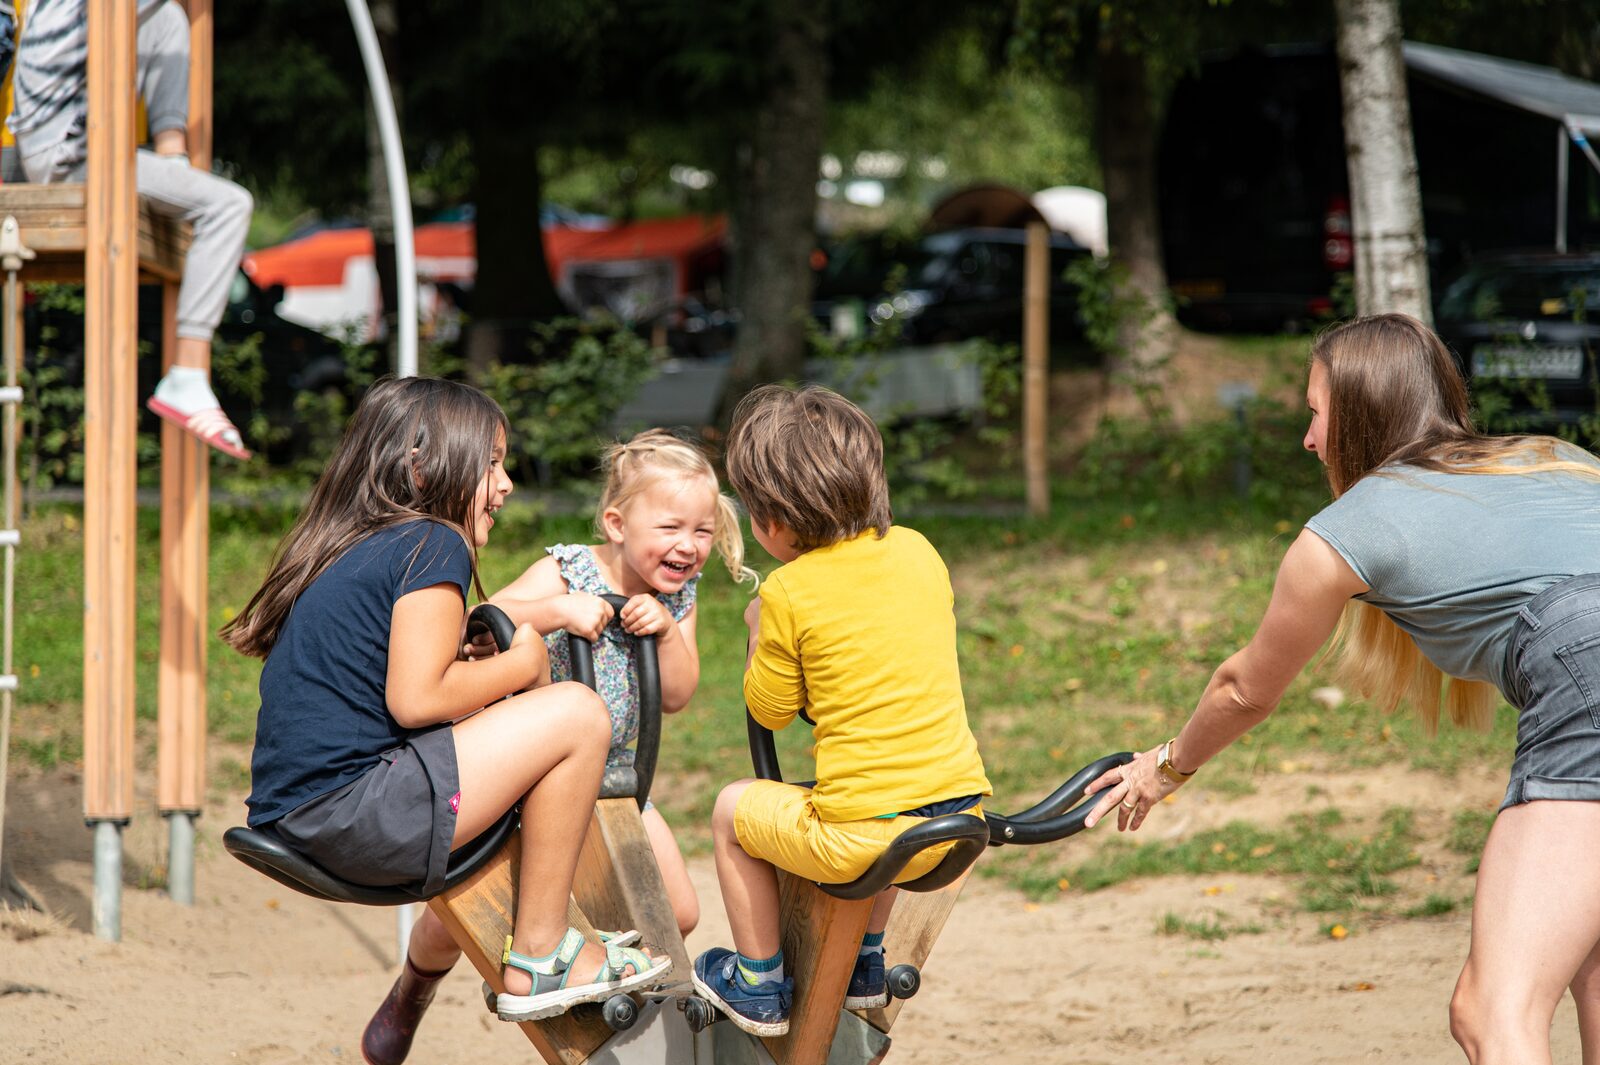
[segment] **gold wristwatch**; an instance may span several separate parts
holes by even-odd
[[[1172,762],[1172,747],[1176,737],[1163,743],[1160,750],[1157,769],[1167,780],[1177,784],[1182,784],[1191,779],[1195,772],[1184,773],[1178,770]]]

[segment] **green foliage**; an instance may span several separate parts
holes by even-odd
[[[57,345],[60,339],[56,327],[47,324],[41,327],[36,346],[24,364],[20,380],[28,401],[22,406],[23,434],[18,456],[24,484],[30,494],[63,482],[81,483],[83,472],[83,431],[84,391],[80,375],[75,381],[66,371]],[[84,307],[82,285],[37,284],[28,286],[39,312],[62,311],[81,316]]]
[[[1430,893],[1423,902],[1403,911],[1403,916],[1414,918],[1421,918],[1439,916],[1453,912],[1459,907],[1460,900],[1452,897],[1434,893]]]
[[[652,355],[646,342],[614,320],[561,319],[535,325],[531,363],[493,363],[475,382],[499,402],[511,425],[510,452],[546,479],[545,471],[584,475],[594,470],[596,451],[619,409],[633,396],[652,370]]]
[[[1144,355],[1135,358],[1127,347],[1129,338],[1139,336],[1151,324],[1174,313],[1169,296],[1158,300],[1131,283],[1127,266],[1119,260],[1101,260],[1085,257],[1070,263],[1064,278],[1079,289],[1078,316],[1090,345],[1101,353],[1112,372],[1132,389],[1153,422],[1164,420],[1171,414],[1163,395],[1173,350],[1169,344],[1157,359]]]

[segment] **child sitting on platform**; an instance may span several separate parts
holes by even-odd
[[[601,545],[558,544],[490,600],[518,623],[531,623],[546,639],[553,681],[572,679],[567,637],[569,632],[594,642],[595,680],[611,714],[612,730],[608,766],[630,766],[634,756],[628,745],[638,736],[640,716],[634,645],[627,635],[656,635],[663,713],[676,713],[686,705],[698,685],[699,663],[696,639],[697,587],[704,566],[715,549],[737,581],[757,576],[743,565],[744,542],[732,500],[721,494],[713,468],[699,447],[658,428],[609,447],[602,460],[606,483],[594,517]],[[643,814],[644,825],[681,933],[686,937],[699,921],[699,902],[673,833],[654,804],[647,801]],[[601,596],[607,593],[629,597],[619,616]]]
[[[727,445],[727,477],[749,511],[755,539],[780,563],[745,614],[751,637],[743,692],[752,718],[774,731],[789,725],[802,710],[813,722],[817,783],[810,788],[763,780],[741,780],[722,790],[713,813],[716,868],[737,952],[715,947],[694,961],[693,985],[740,1028],[761,1037],[786,1034],[794,981],[784,976],[776,867],[817,882],[840,883],[858,878],[912,820],[965,811],[981,814],[981,799],[991,791],[966,715],[959,677],[952,587],[942,559],[921,534],[892,522],[878,429],[864,412],[827,388],[766,386],[751,393],[737,407]],[[874,904],[844,1007],[869,1009],[888,1003],[881,942],[897,889],[890,888]],[[948,847],[919,854],[898,877],[902,883],[932,870]]]
[[[221,634],[237,651],[265,659],[248,805],[251,827],[268,827],[288,845],[341,879],[373,886],[417,883],[425,896],[441,891],[451,853],[478,837],[515,805],[521,804],[521,866],[497,1009],[502,1021],[545,1018],[629,988],[660,981],[672,962],[615,943],[593,944],[567,922],[569,894],[603,771],[611,727],[597,695],[578,683],[535,686],[549,675],[545,646],[530,626],[521,626],[507,651],[480,661],[460,661],[467,595],[478,585],[476,561],[512,484],[504,469],[507,419],[491,398],[475,388],[441,379],[381,379],[365,395],[297,523],[281,545],[261,589]],[[408,1052],[416,1025],[440,981],[462,952],[431,908],[413,928],[403,972],[363,1038],[362,1053],[369,1065],[397,1065]]]

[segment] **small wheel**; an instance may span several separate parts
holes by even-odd
[[[602,1017],[609,1028],[615,1032],[622,1032],[631,1028],[637,1019],[638,1013],[637,1007],[631,997],[625,994],[618,994],[612,996],[605,1001],[602,1008]]]
[[[691,1030],[697,1033],[703,1031],[713,1023],[715,1015],[715,1009],[703,999],[696,997],[682,999],[680,1007],[685,1015],[685,1019]]]
[[[497,994],[488,982],[484,981],[481,986],[484,1000],[488,1010],[491,1013],[497,1013]]]
[[[908,964],[892,966],[887,975],[888,990],[893,998],[908,999],[914,996],[920,988],[920,972],[915,966]]]

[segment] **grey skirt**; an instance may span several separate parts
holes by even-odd
[[[1541,592],[1522,608],[1511,635],[1507,657],[1508,699],[1519,708],[1516,752],[1503,808],[1535,800],[1600,800],[1600,572],[1568,578]]]
[[[272,826],[284,841],[333,874],[345,880],[374,887],[420,883],[424,896],[442,890],[455,829],[460,790],[453,733],[447,724],[418,734],[402,745],[382,753],[379,763],[357,780],[307,802],[276,821]]]

